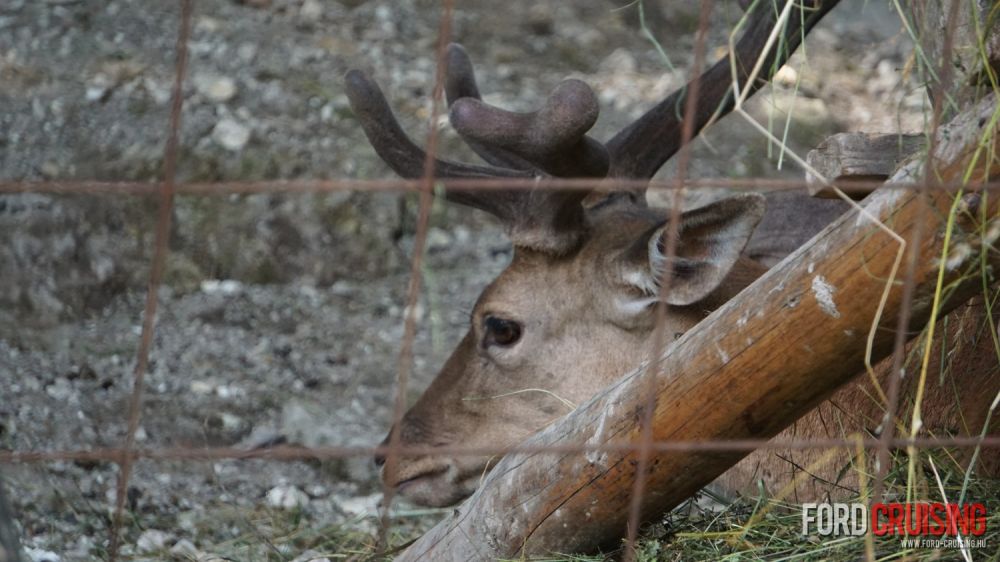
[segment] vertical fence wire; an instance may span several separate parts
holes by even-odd
[[[667,342],[665,326],[668,308],[664,297],[669,293],[672,280],[672,267],[666,266],[661,274],[655,313],[655,321],[648,367],[643,374],[647,384],[646,398],[640,423],[639,448],[635,465],[635,477],[629,507],[626,541],[623,557],[624,562],[631,562],[635,557],[635,547],[642,519],[642,504],[644,497],[653,441],[653,416],[657,400],[656,385],[661,373],[660,360]],[[677,156],[678,166],[671,192],[672,200],[668,219],[664,252],[664,263],[669,264],[676,255],[679,236],[679,228],[684,188],[690,157],[690,141],[694,134],[693,118],[697,109],[701,73],[704,62],[707,36],[713,4],[712,0],[700,0],[699,24],[695,39],[695,52],[688,89],[685,96],[684,115],[682,123],[682,138]]]
[[[179,0],[179,29],[176,42],[173,91],[163,159],[163,178],[160,187],[154,246],[139,344],[133,376],[133,386],[128,405],[128,423],[122,455],[119,461],[119,474],[117,482],[115,510],[112,522],[109,549],[109,559],[113,562],[118,558],[121,531],[128,494],[128,484],[135,459],[132,454],[141,417],[143,387],[154,335],[159,290],[166,264],[174,201],[180,128],[183,104],[183,88],[188,59],[188,42],[190,34],[193,0]]]
[[[407,390],[413,359],[413,347],[416,334],[418,306],[421,291],[423,260],[434,194],[435,164],[438,146],[438,117],[440,113],[440,102],[444,91],[447,47],[450,41],[454,0],[443,0],[438,31],[434,87],[433,87],[423,175],[419,192],[418,216],[415,231],[405,311],[404,331],[399,354],[394,406],[387,453],[383,469],[388,477],[383,479],[383,502],[378,541],[380,550],[386,547],[391,524],[390,509],[396,490],[390,483],[396,480],[398,470],[399,450],[401,446],[401,424],[407,401]]]
[[[902,382],[905,351],[915,287],[915,277],[919,252],[922,241],[925,220],[917,220],[909,246],[903,289],[901,308],[898,317],[892,355],[886,409],[879,437],[880,445],[877,451],[876,473],[871,498],[872,503],[881,501],[890,462],[890,442],[894,437],[900,390]],[[950,59],[958,17],[958,10],[961,0],[951,0],[944,38],[938,79],[933,86],[932,115],[923,182],[914,189],[925,198],[931,188],[940,188],[934,160],[938,132],[942,120],[943,100],[949,89],[952,66]]]

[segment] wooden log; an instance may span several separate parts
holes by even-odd
[[[858,212],[850,211],[669,347],[658,362],[652,434],[656,441],[697,441],[772,437],[856,375],[862,366],[866,341],[882,291],[900,245]],[[639,369],[524,443],[531,450],[507,455],[486,477],[476,494],[399,556],[398,561],[490,560],[540,554],[588,551],[616,543],[624,535],[639,453],[615,449],[576,453],[538,452],[539,448],[583,444],[638,444],[649,382]],[[925,195],[902,189],[881,189],[868,199],[863,207],[908,240],[922,221],[921,243],[916,247],[915,296],[912,302],[911,330],[920,330],[930,317],[942,250],[944,226],[956,194],[938,190]],[[940,180],[978,182],[1000,171],[998,154],[977,152],[979,146],[1000,147],[991,119],[997,100],[992,96],[963,113],[938,133],[934,161]],[[747,452],[687,451],[653,453],[642,507],[647,520],[670,510],[745,456]],[[977,270],[979,235],[963,224],[952,233],[952,242],[972,249],[943,276],[953,290],[942,313],[982,289]],[[898,282],[890,293],[874,340],[873,361],[891,353],[897,316],[902,305],[902,288]],[[894,175],[890,183],[923,181],[923,163],[913,159]],[[996,196],[989,198],[988,216],[997,221]],[[987,253],[991,268],[999,267],[995,252]]]
[[[926,139],[923,135],[853,133],[839,133],[828,138],[807,154],[807,163],[821,174],[822,178],[810,173],[806,174],[808,192],[813,196],[828,198],[838,197],[826,182],[830,182],[856,199],[862,199],[875,189],[871,187],[873,181],[886,181],[902,162],[921,147]]]

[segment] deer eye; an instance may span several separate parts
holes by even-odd
[[[515,344],[520,338],[522,334],[522,326],[516,321],[491,316],[487,316],[484,320],[485,334],[483,341],[484,348],[491,345],[508,346]]]

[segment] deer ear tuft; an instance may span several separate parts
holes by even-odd
[[[676,306],[687,306],[702,300],[717,289],[730,272],[739,258],[764,212],[764,197],[758,194],[741,194],[683,213],[678,226],[679,233],[673,257],[666,254],[668,224],[659,227],[639,242],[645,246],[644,263],[631,263],[624,280],[652,296],[658,291],[663,278],[669,267],[670,282],[664,302]],[[632,262],[640,259],[640,252],[628,252]]]

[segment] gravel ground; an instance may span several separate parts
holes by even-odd
[[[395,194],[355,194],[179,197],[138,439],[142,447],[256,446],[280,436],[301,445],[370,445],[380,440],[388,425],[401,339],[415,202]],[[439,5],[424,0],[198,0],[196,6],[182,128],[180,178],[201,181],[291,178],[391,178],[367,146],[342,92],[341,77],[352,66],[373,71],[415,139],[426,133]],[[0,195],[0,449],[20,451],[115,447],[122,443],[151,251],[153,202],[138,198],[34,195]],[[154,180],[159,172],[169,101],[178,3],[155,0],[0,0],[0,180],[45,179]],[[666,5],[653,30],[671,56],[672,71],[622,11],[609,2],[536,3],[520,0],[498,3],[477,0],[458,3],[453,34],[471,52],[487,100],[518,109],[532,108],[562,77],[577,76],[594,86],[605,108],[596,132],[602,139],[685,80],[697,13]],[[125,551],[133,556],[194,556],[228,553],[240,536],[257,545],[237,559],[259,559],[266,548],[289,560],[301,554],[302,545],[272,541],[280,513],[304,526],[339,525],[369,531],[378,493],[376,474],[366,458],[332,462],[139,462],[132,478]],[[788,146],[800,153],[837,131],[913,132],[923,127],[924,92],[902,76],[910,45],[890,7],[856,0],[838,8],[809,39],[806,57],[797,56],[779,75],[774,93],[754,101],[752,113],[782,131],[786,110],[793,109]],[[426,385],[460,336],[476,294],[509,259],[510,247],[495,224],[478,214],[441,207],[434,212],[419,315],[411,396]],[[32,560],[87,560],[103,557],[115,484],[116,466],[101,461],[0,466]],[[695,145],[692,175],[799,177],[749,126],[730,116]],[[710,40],[720,47],[738,12],[734,2],[720,2]],[[444,128],[444,152],[468,158],[450,129]]]

